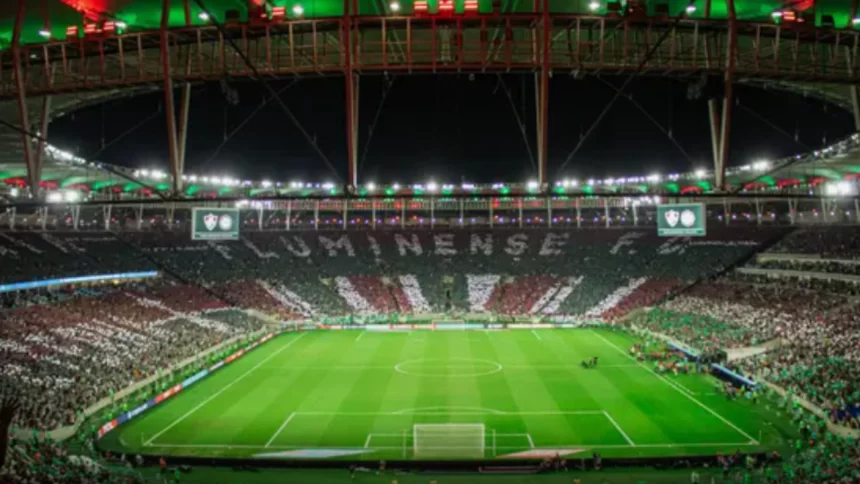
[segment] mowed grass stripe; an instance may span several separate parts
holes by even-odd
[[[126,426],[124,430],[125,441],[131,445],[141,445],[176,422],[192,410],[208,401],[207,406],[217,399],[233,392],[238,385],[238,383],[215,398],[211,398],[219,391],[235,382],[251,369],[264,362],[274,360],[273,356],[288,345],[292,345],[304,334],[291,334],[280,336],[217,372],[203,381],[174,397],[166,404],[160,405]],[[255,380],[248,375],[242,381]],[[184,421],[197,419],[188,417]]]
[[[359,372],[354,375],[342,374],[342,378],[353,380],[348,392],[333,410],[341,415],[336,415],[328,422],[322,442],[344,442],[356,447],[363,446],[375,423],[376,417],[351,417],[345,414],[354,409],[370,412],[380,411],[384,403],[384,396],[395,374],[391,365],[388,369],[371,369]],[[345,354],[349,354],[351,362],[363,362],[367,355],[373,361],[390,361],[390,356],[404,346],[409,337],[408,333],[395,333],[393,334],[370,334],[364,339],[372,339],[371,344],[355,345],[350,348],[344,348]]]
[[[281,413],[270,414],[270,409],[273,403],[283,399],[285,379],[300,378],[307,370],[292,372],[283,368],[289,366],[289,361],[304,355],[311,355],[324,350],[333,341],[312,333],[303,333],[303,339],[278,353],[264,365],[194,414],[196,418],[183,421],[161,436],[155,443],[233,444],[240,445],[264,445],[287,416]]]
[[[639,367],[618,367],[602,368],[607,365],[618,365],[619,360],[617,352],[608,349],[590,333],[582,331],[570,336],[565,332],[554,332],[552,339],[553,343],[552,350],[560,357],[569,352],[589,354],[584,359],[598,356],[598,367],[589,369],[578,368],[576,375],[571,375],[590,399],[593,405],[607,411],[624,431],[635,442],[640,444],[653,443],[671,443],[675,441],[665,433],[662,425],[652,420],[652,412],[646,411],[637,400],[638,392],[652,393],[654,382],[650,375]],[[654,410],[659,412],[670,408],[675,399],[673,395],[658,394],[659,405]],[[628,378],[618,378],[623,375],[632,375],[635,379],[633,386]]]
[[[641,376],[641,372],[631,368],[619,372],[618,379],[627,382],[631,389],[638,389],[630,394],[651,420],[659,422],[664,432],[676,443],[716,442],[721,443],[747,443],[752,440],[750,435],[743,435],[745,431],[725,417],[696,398],[679,389],[666,377],[661,378],[646,369],[641,370],[647,373],[647,377]],[[593,334],[605,345],[620,354],[625,345],[630,345],[631,341],[628,336],[602,330]],[[656,395],[670,396],[671,405],[667,405],[666,398],[657,398]]]
[[[576,432],[577,438],[573,441],[558,432],[548,444],[561,445],[576,443],[592,444],[606,442],[615,445],[627,445],[626,440],[605,416],[602,412],[605,395],[610,394],[614,391],[612,382],[598,370],[571,366],[566,372],[557,372],[536,370],[536,374],[540,377],[560,409],[569,409],[598,410],[598,413],[587,415],[568,415],[564,416],[571,428]],[[546,331],[539,348],[524,352],[531,362],[534,355],[541,355],[542,360],[553,361],[558,365],[577,362],[596,356],[601,360],[605,356],[593,346],[587,338],[577,339],[577,345],[570,345],[558,338],[558,331]],[[521,340],[527,349],[530,344],[529,339],[525,338]]]
[[[122,450],[207,456],[246,456],[296,447],[363,448],[369,434],[394,434],[374,439],[370,447],[392,447],[364,455],[366,459],[402,458],[403,430],[409,434],[408,454],[411,458],[411,432],[413,423],[485,423],[488,435],[530,433],[537,446],[590,448],[594,444],[606,456],[698,454],[734,450],[732,445],[746,443],[741,435],[681,393],[629,359],[597,335],[626,350],[634,340],[626,335],[604,330],[541,330],[539,340],[530,331],[370,333],[356,342],[355,332],[310,332],[281,353],[276,353],[299,335],[283,335],[109,435],[104,441],[122,444]],[[775,412],[745,401],[728,401],[722,396],[697,395],[714,391],[708,379],[700,374],[676,378],[697,393],[696,399],[755,436],[761,429],[767,443],[784,441],[782,427],[768,424],[776,417]],[[211,401],[156,439],[166,447],[143,447],[146,435],[153,436],[210,397]],[[525,449],[529,443],[522,437],[499,440],[499,454]],[[487,360],[513,369],[484,376],[463,376],[464,372],[487,369]],[[398,373],[394,366],[415,359],[417,372],[435,370],[440,376]],[[637,445],[633,449],[602,412],[606,410]],[[581,369],[578,362],[594,355],[601,359],[598,369]],[[293,411],[295,415],[267,449],[263,448]],[[264,364],[238,382],[234,381],[264,360]],[[565,414],[578,411],[596,411],[592,414]]]

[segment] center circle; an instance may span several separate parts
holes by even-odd
[[[503,367],[500,363],[489,360],[466,358],[454,358],[438,359],[431,358],[429,359],[418,359],[401,362],[394,366],[394,370],[404,375],[424,377],[435,377],[458,378],[488,376],[502,371]]]

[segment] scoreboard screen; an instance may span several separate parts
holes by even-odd
[[[192,240],[238,240],[239,236],[239,210],[235,208],[193,208],[192,213]]]

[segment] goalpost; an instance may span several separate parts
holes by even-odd
[[[413,424],[413,457],[420,459],[485,459],[485,424]]]

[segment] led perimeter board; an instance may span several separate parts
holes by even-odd
[[[673,204],[659,205],[657,208],[657,214],[658,236],[706,236],[705,204],[699,203],[691,203],[689,204]]]
[[[192,240],[238,240],[239,236],[239,210],[235,208],[192,208]]]

